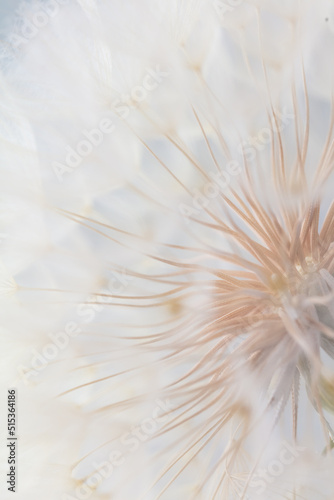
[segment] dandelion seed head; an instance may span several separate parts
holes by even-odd
[[[331,10],[327,2],[251,1],[231,6],[224,15],[209,2],[191,0],[128,2],[82,0],[70,3],[27,43],[14,52],[17,58],[6,61],[0,83],[9,99],[2,116],[11,124],[0,128],[6,179],[4,199],[13,212],[0,220],[9,236],[3,247],[4,273],[0,285],[1,302],[5,305],[5,330],[12,333],[17,358],[25,354],[15,382],[41,402],[49,391],[55,416],[63,415],[59,446],[50,438],[51,451],[57,448],[64,491],[72,493],[86,487],[91,498],[194,499],[261,498],[252,484],[260,466],[269,472],[263,498],[311,498],[316,488],[299,477],[292,478],[285,466],[278,479],[270,473],[272,463],[280,461],[282,442],[295,460],[293,470],[318,472],[319,462],[330,468],[333,439],[334,279],[334,212],[331,190],[333,179],[333,122],[332,69],[327,67],[334,44],[333,32],[323,21]],[[90,488],[88,480],[97,472],[94,463],[106,461],[115,446],[124,452],[125,463],[114,467],[113,474]],[[56,330],[66,349],[49,341]],[[30,21],[39,4],[22,10]],[[24,477],[25,488],[34,499],[35,490]],[[52,416],[47,416],[44,435],[48,436]],[[57,354],[45,362],[45,352]],[[31,358],[30,343],[38,351]],[[328,495],[325,486],[318,498]]]

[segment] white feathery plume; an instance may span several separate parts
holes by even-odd
[[[19,434],[22,458],[18,498],[87,499],[151,500],[181,498],[195,500],[331,498],[334,394],[334,326],[333,89],[334,9],[330,2],[255,0],[146,0],[142,1],[50,0],[22,4],[4,41],[1,53],[1,175],[2,181],[0,297],[3,311],[2,338],[6,346],[7,379],[3,384],[17,387],[21,401]],[[45,480],[36,488],[35,477]]]

